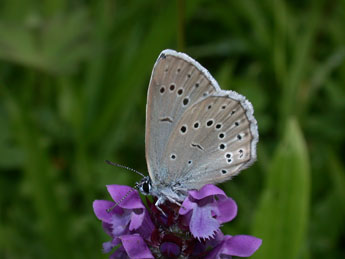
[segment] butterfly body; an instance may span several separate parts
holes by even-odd
[[[188,190],[199,189],[206,184],[215,184],[224,182],[252,164],[256,159],[256,145],[258,141],[258,132],[257,123],[253,115],[253,108],[250,102],[243,96],[233,91],[227,91],[221,90],[216,81],[205,68],[196,61],[185,54],[170,50],[163,50],[154,66],[148,91],[146,114],[146,158],[148,167],[149,177],[145,177],[137,186],[145,194],[150,194],[158,197],[157,206],[167,200],[178,204],[186,197]]]
[[[164,203],[167,200],[176,204],[181,205],[178,201],[183,201],[187,194],[184,190],[179,188],[182,185],[179,183],[177,183],[155,182],[153,186],[151,179],[149,178],[151,177],[145,177],[136,185],[142,194],[147,195],[152,195],[159,198],[157,199],[156,205],[159,209],[159,205]]]

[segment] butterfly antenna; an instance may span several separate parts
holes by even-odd
[[[125,169],[136,173],[142,176],[143,177],[145,177],[145,175],[138,171],[129,167],[125,166],[112,162],[108,160],[105,160],[105,162],[109,164],[110,165],[111,165]]]
[[[132,189],[129,190],[120,200],[121,201],[116,202],[112,207],[107,209],[107,211],[106,209],[107,213],[109,213],[116,207],[124,201],[128,196],[128,195],[134,191],[133,187]]]

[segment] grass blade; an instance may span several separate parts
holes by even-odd
[[[254,231],[254,235],[263,239],[263,245],[254,256],[254,258],[287,258],[291,259],[300,257],[303,247],[304,249],[307,227],[309,204],[310,176],[308,154],[307,148],[301,131],[298,124],[295,119],[290,119],[285,132],[285,136],[277,151],[267,176],[267,185],[262,195],[255,221]]]

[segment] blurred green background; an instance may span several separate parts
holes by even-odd
[[[259,127],[258,161],[253,166],[222,186],[239,204],[238,218],[222,227],[226,234],[253,234],[263,239],[263,245],[253,258],[345,258],[345,86],[345,1],[308,0],[298,1],[269,0],[213,1],[202,0],[184,1],[101,0],[97,1],[77,0],[0,0],[0,258],[109,258],[101,253],[101,243],[109,240],[92,210],[92,202],[96,199],[110,199],[104,185],[114,183],[132,185],[140,178],[131,173],[105,164],[103,159],[109,159],[147,173],[144,146],[146,92],[153,64],[161,50],[170,48],[185,52],[195,58],[213,74],[223,89],[233,89],[246,96],[253,104]]]

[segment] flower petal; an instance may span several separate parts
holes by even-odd
[[[197,206],[197,203],[196,202],[192,202],[189,198],[188,196],[183,202],[182,205],[179,210],[179,214],[182,215],[186,215],[186,214]]]
[[[236,202],[233,199],[229,198],[225,198],[227,199],[219,200],[217,201],[217,205],[218,211],[217,220],[218,220],[220,224],[231,221],[232,220],[236,217],[237,213],[237,206]]]
[[[262,242],[262,240],[253,236],[243,235],[232,236],[226,235],[224,241],[216,247],[211,251],[210,252],[205,259],[220,258],[227,256],[249,257],[250,256],[259,248]]]
[[[146,240],[151,240],[151,236],[155,228],[154,224],[153,224],[148,212],[149,211],[145,211],[145,215],[141,225],[137,230],[136,228],[136,232],[140,234],[140,236],[144,238]]]
[[[219,229],[220,225],[217,219],[213,218],[212,215],[212,210],[213,206],[206,206],[200,207],[196,206],[192,212],[192,216],[189,224],[190,230],[193,236],[197,238],[204,238],[204,239],[212,237]]]
[[[93,209],[95,214],[97,218],[104,222],[109,223],[111,223],[111,213],[107,212],[107,209],[111,208],[115,203],[110,201],[102,200],[95,200],[93,203]]]
[[[115,202],[118,202],[122,200],[122,202],[118,204],[119,207],[127,209],[136,209],[140,208],[143,209],[145,208],[141,200],[137,190],[135,190],[132,188],[128,186],[116,185],[107,185],[107,189],[112,198]],[[127,195],[125,199],[123,198]]]
[[[130,223],[129,228],[130,231],[138,229],[142,224],[145,215],[144,210],[140,210],[143,212],[138,214],[133,211],[131,213],[131,219]]]
[[[189,195],[195,199],[200,200],[205,198],[209,196],[215,195],[220,196],[227,197],[223,190],[222,190],[216,186],[211,184],[205,184],[198,192],[197,190],[193,190],[189,191]]]
[[[108,235],[112,237],[112,224],[104,222],[102,222],[102,226],[104,230]]]
[[[204,257],[204,259],[213,259],[215,258],[219,259],[220,257],[220,252],[222,249],[224,242],[223,240],[223,242],[214,248],[210,251],[208,252],[207,256]]]
[[[108,253],[116,246],[120,243],[120,240],[117,238],[113,239],[112,241],[110,241],[103,243],[103,251],[104,253]]]
[[[114,248],[114,244],[113,246],[112,241],[108,241],[108,242],[103,243],[103,253],[108,253]]]
[[[130,258],[137,259],[149,259],[154,258],[150,250],[149,249],[141,236],[137,234],[132,234],[134,235],[125,235],[120,237],[123,246],[127,253]]]
[[[128,258],[127,254],[124,248],[122,247],[124,246],[120,246],[120,247],[116,249],[116,251],[112,254],[110,255],[109,259],[119,259]]]
[[[219,230],[215,235],[214,238],[207,240],[206,239],[205,246],[208,247],[215,247],[221,243],[224,239],[225,237],[223,233]]]
[[[237,235],[235,236],[229,237],[225,240],[222,253],[229,255],[243,257],[248,257],[252,255],[261,245],[262,244],[262,240],[253,236],[245,235]]]

